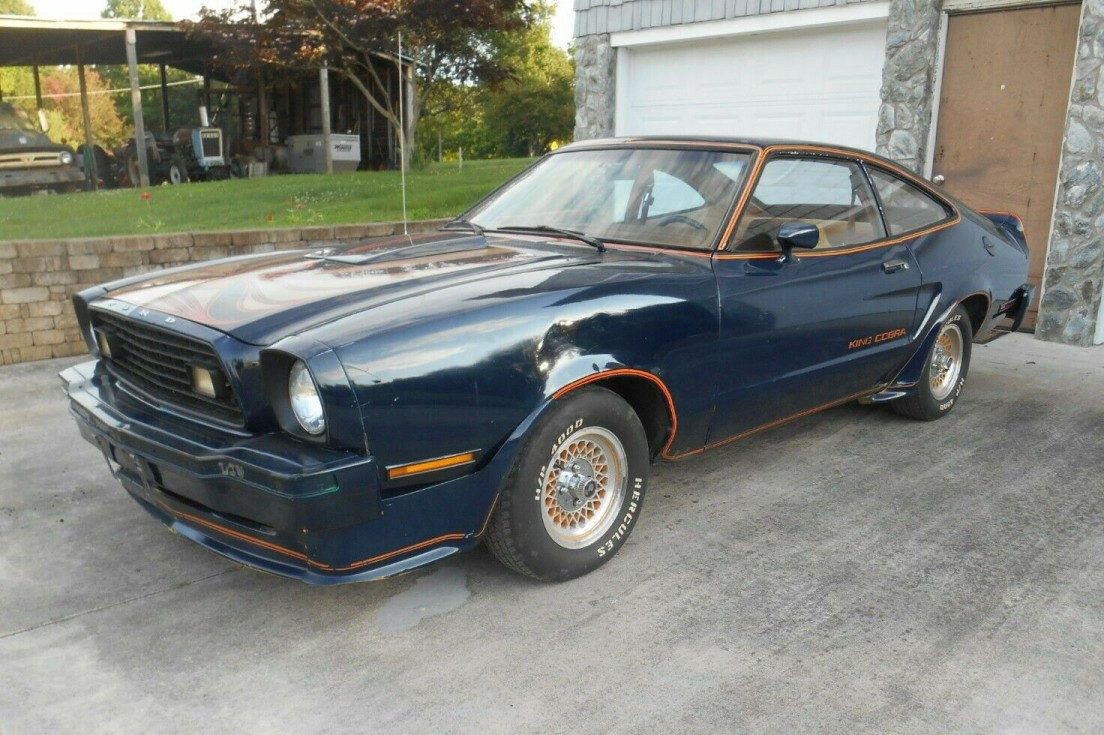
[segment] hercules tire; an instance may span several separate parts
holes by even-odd
[[[971,355],[972,326],[968,313],[959,305],[950,315],[925,358],[925,367],[912,395],[893,401],[890,405],[897,414],[916,420],[929,421],[941,418],[953,409],[962,393],[969,368]],[[948,367],[942,367],[948,358],[953,361]],[[946,375],[946,370],[954,370],[953,375]]]
[[[627,539],[641,511],[649,473],[650,457],[648,443],[642,424],[633,409],[615,393],[601,387],[588,387],[559,400],[531,429],[504,484],[486,539],[489,549],[505,565],[518,573],[543,581],[561,581],[575,578],[596,569],[614,556]]]

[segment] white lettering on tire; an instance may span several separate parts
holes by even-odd
[[[613,551],[616,542],[621,542],[635,518],[643,484],[643,478],[634,478],[634,489],[625,512],[617,529],[606,542],[597,547],[597,554],[600,558]]]

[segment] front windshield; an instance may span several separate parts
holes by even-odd
[[[738,190],[750,158],[750,153],[705,150],[630,149],[571,150],[547,157],[470,214],[468,220],[485,229],[544,226],[578,231],[604,240],[707,249],[711,247]]]
[[[23,113],[7,103],[0,103],[0,130],[12,130],[32,132],[38,132],[37,130]]]

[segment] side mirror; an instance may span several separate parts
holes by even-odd
[[[40,108],[37,111],[38,120],[40,129],[44,134],[49,132],[50,128],[50,123],[47,115],[44,109]]]
[[[799,221],[793,221],[782,225],[777,234],[777,240],[783,251],[782,261],[788,261],[792,260],[792,252],[795,248],[804,249],[815,249],[820,241],[820,230],[816,225]]]

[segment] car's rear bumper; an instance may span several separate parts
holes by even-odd
[[[280,433],[257,436],[238,434],[178,422],[127,396],[95,361],[69,368],[61,374],[72,412],[85,439],[100,448],[113,475],[144,509],[178,533],[219,554],[254,568],[316,584],[331,584],[386,577],[418,567],[474,545],[483,530],[493,497],[483,472],[381,500],[376,460],[371,456],[307,445]]]
[[[1035,286],[1030,283],[1025,283],[1015,291],[1010,299],[999,306],[994,314],[980,334],[976,336],[975,341],[980,344],[986,344],[1010,333],[1018,331],[1026,318],[1036,290]],[[1006,320],[1011,320],[1007,326],[998,324]]]

